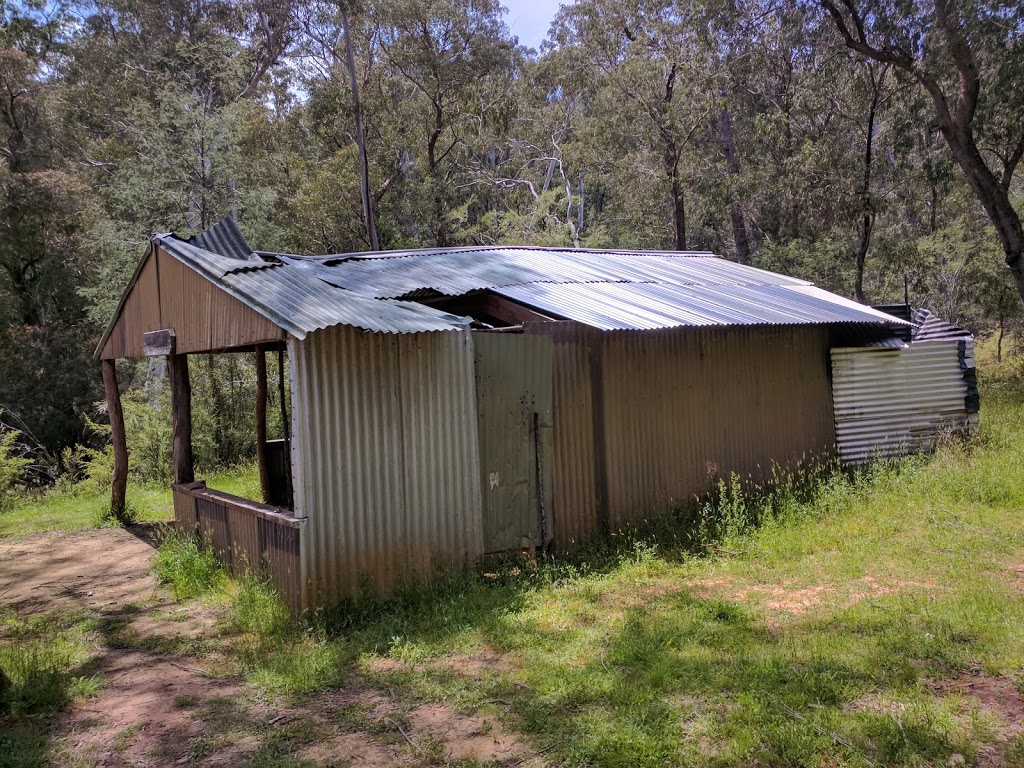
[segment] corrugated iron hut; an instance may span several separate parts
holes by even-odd
[[[296,609],[336,600],[368,578],[381,589],[493,551],[558,544],[642,518],[709,489],[719,476],[751,475],[837,450],[837,417],[832,376],[838,349],[898,351],[910,346],[893,335],[910,324],[797,280],[726,261],[707,253],[596,251],[510,247],[458,248],[309,257],[253,251],[229,219],[194,239],[154,236],[98,349],[114,422],[120,413],[114,359],[166,355],[171,379],[175,462],[175,511],[179,523],[209,535],[228,563],[246,562],[269,573]],[[261,392],[267,391],[264,356],[269,350],[288,355],[291,433],[283,444],[266,441],[264,399],[257,439],[266,504],[222,494],[195,482],[191,459],[188,354],[212,352],[255,352]],[[928,418],[949,428],[968,428],[967,388],[958,365],[960,406]],[[120,446],[117,478],[123,498],[124,450]],[[123,428],[115,425],[113,438],[123,446]]]

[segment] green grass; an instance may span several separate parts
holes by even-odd
[[[70,531],[116,525],[107,518],[110,502],[109,491],[90,492],[75,487],[40,493],[33,493],[21,498],[7,511],[0,512],[0,535],[25,535],[49,531]],[[128,485],[127,504],[137,523],[163,522],[173,519],[173,502],[169,486],[144,485],[132,482]],[[259,479],[255,466],[243,466],[210,474],[206,477],[209,487],[251,499],[260,499]]]
[[[1024,660],[1024,592],[1016,569],[1024,566],[1024,486],[1017,471],[1024,451],[1024,384],[1019,376],[1006,375],[984,381],[982,434],[972,445],[946,444],[934,456],[876,465],[856,474],[834,472],[763,496],[726,486],[718,500],[697,510],[677,510],[646,531],[592,543],[577,553],[533,567],[516,564],[483,572],[458,573],[433,586],[411,587],[384,601],[366,594],[335,611],[289,622],[264,586],[250,580],[232,587],[231,653],[248,679],[268,692],[303,697],[356,678],[397,696],[408,707],[435,700],[459,710],[480,711],[522,733],[556,762],[582,766],[747,765],[942,765],[962,758],[971,765],[988,744],[1009,764],[1024,765],[1024,740],[1003,743],[1004,714],[940,684],[966,674],[994,684],[1019,687]],[[468,654],[504,660],[501,665],[463,673],[459,660]],[[703,535],[684,534],[696,521]]]
[[[171,533],[164,538],[153,561],[153,569],[159,581],[169,586],[178,600],[198,597],[209,592],[222,583],[227,577],[224,568],[210,547],[202,546],[196,538]]]
[[[96,659],[93,638],[96,626],[92,616],[86,611],[50,611],[22,619],[7,609],[0,611],[0,667],[7,679],[0,689],[0,766],[24,766],[45,764],[49,747],[45,734],[55,715],[72,700],[92,697],[98,692],[101,681],[94,668]]]

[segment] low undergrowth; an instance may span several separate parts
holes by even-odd
[[[224,582],[227,575],[212,548],[203,545],[194,537],[172,534],[165,536],[153,561],[153,570],[159,581],[169,586],[178,601],[201,596],[209,592]]]
[[[13,499],[7,510],[0,506],[0,536],[31,534],[50,531],[71,531],[121,525],[110,517],[110,486],[84,483],[41,491],[24,492],[20,497]],[[170,487],[164,484],[142,483],[132,480],[128,484],[127,501],[129,512],[127,523],[151,523],[166,522],[173,519],[173,502]],[[209,487],[251,499],[259,499],[260,490],[256,466],[243,465],[215,472],[206,477]]]

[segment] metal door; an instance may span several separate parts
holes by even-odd
[[[553,344],[550,337],[525,334],[474,332],[483,512],[484,552],[493,552],[544,545],[551,541],[553,529],[551,513],[552,493],[552,366]]]

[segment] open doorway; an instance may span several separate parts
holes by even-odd
[[[250,501],[264,503],[289,510],[293,509],[290,452],[290,373],[287,352],[284,343],[270,343],[220,352],[189,354],[188,359],[191,451],[195,478],[203,480],[208,488]],[[167,422],[171,405],[168,391],[154,398]],[[162,447],[167,465],[171,462],[170,434],[166,434]],[[157,383],[163,387],[165,373],[161,369]]]

